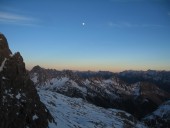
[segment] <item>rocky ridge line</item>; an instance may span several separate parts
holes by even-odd
[[[41,102],[34,85],[32,81],[31,81],[27,72],[25,68],[25,64],[22,57],[19,52],[12,54],[11,50],[9,49],[7,40],[3,34],[0,34],[0,113],[0,121],[1,119],[0,127],[3,128],[47,128],[50,122],[53,122],[53,118],[43,103]]]

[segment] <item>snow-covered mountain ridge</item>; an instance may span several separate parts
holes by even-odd
[[[130,114],[129,114],[124,111],[113,109],[107,109],[90,104],[84,100],[80,98],[74,98],[68,97],[51,90],[47,90],[44,88],[37,88],[41,101],[44,103],[53,116],[57,123],[57,125],[53,123],[49,124],[50,128],[129,128],[133,127],[138,128],[147,128],[147,126],[140,122]]]
[[[129,112],[137,118],[141,118],[153,111],[162,103],[170,98],[170,95],[153,84],[146,82],[138,82],[134,84],[130,85],[126,83],[119,78],[115,75],[109,72],[102,72],[108,76],[106,78],[100,71],[100,76],[96,73],[90,72],[83,72],[74,72],[69,70],[59,71],[50,69],[46,69],[36,66],[30,71],[30,77],[37,87],[55,92],[71,97],[81,98],[91,103],[101,107],[108,108],[114,108],[123,110]]]

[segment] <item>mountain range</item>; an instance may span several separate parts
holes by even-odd
[[[89,71],[85,72],[75,71],[68,70],[58,71],[54,69],[46,69],[39,66],[35,66],[29,73],[31,79],[39,90],[43,90],[50,91],[54,93],[59,93],[66,96],[73,98],[80,98],[89,103],[107,109],[117,109],[125,111],[129,113],[135,117],[138,120],[144,121],[143,120],[146,116],[156,110],[160,105],[169,100],[170,96],[168,92],[163,90],[153,83],[148,81],[138,81],[135,83],[130,84],[130,83],[125,81],[120,77],[121,73],[119,74],[105,71],[93,72]]]
[[[120,72],[118,75],[118,77],[125,81],[129,84],[135,83],[141,81],[146,81],[154,84],[160,88],[170,93],[170,71],[158,71],[154,70],[140,71],[127,70],[127,71]]]
[[[170,84],[170,71],[157,71],[153,70],[143,71],[134,71],[130,70],[117,73],[106,71],[92,72],[94,71],[75,71],[67,70],[59,71],[55,69],[46,69],[36,65],[32,70],[28,71],[25,68],[25,64],[23,59],[19,52],[13,54],[9,48],[7,40],[3,34],[0,34],[0,85],[1,89],[0,96],[0,118],[1,120],[0,127],[5,128],[61,128],[129,128],[133,127],[137,128],[158,127],[166,128],[170,127],[170,90],[169,92]]]

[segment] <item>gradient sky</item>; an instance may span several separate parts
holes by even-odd
[[[121,71],[126,69],[139,70],[155,69],[158,70],[170,70],[170,0],[26,0],[0,0],[0,31],[7,37],[10,48],[13,52],[19,51],[23,57],[26,64],[27,69],[31,69],[34,65],[39,65],[46,68],[64,69],[83,70],[100,70]]]

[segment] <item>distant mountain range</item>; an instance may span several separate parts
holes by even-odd
[[[134,72],[132,71],[128,71],[122,72],[118,74],[110,72],[105,71],[93,72],[89,71],[85,72],[66,70],[60,71],[49,69],[44,69],[39,66],[35,66],[30,72],[30,77],[37,87],[37,88],[41,88],[62,94],[70,97],[81,98],[86,101],[98,106],[106,108],[113,108],[120,109],[126,111],[130,113],[137,118],[140,119],[144,118],[148,114],[154,111],[157,107],[170,98],[170,94],[160,88],[150,81],[145,80],[143,81],[138,79],[137,81],[129,82],[132,77],[129,76],[130,78],[128,82],[121,78],[127,76],[127,72]],[[155,72],[151,73],[151,71],[147,71],[144,73],[144,71],[140,71],[146,78],[156,80],[159,78],[161,72],[156,73],[157,79],[155,77]],[[138,71],[134,71],[137,75],[138,75]],[[149,77],[145,74],[150,74]],[[168,76],[165,77],[168,78]]]
[[[46,71],[43,71],[47,73],[47,76],[45,77],[54,77],[60,75],[65,72],[74,72],[74,75],[76,75],[84,79],[92,78],[92,77],[108,79],[114,77],[116,77],[120,79],[125,82],[126,82],[126,85],[129,85],[134,84],[138,82],[147,82],[155,84],[157,86],[161,89],[170,93],[170,71],[163,71],[149,70],[145,71],[127,70],[119,73],[115,73],[107,71],[100,71],[96,72],[92,71],[76,71],[66,70],[60,71],[53,69],[46,69]],[[36,66],[33,68],[37,68],[40,66]],[[51,76],[48,76],[49,75]]]
[[[131,84],[141,81],[148,82],[152,83],[156,85],[160,88],[168,92],[170,92],[170,71],[158,71],[154,70],[140,71],[126,70],[128,71],[125,71],[118,73],[118,77],[121,78],[121,79],[129,84]]]

